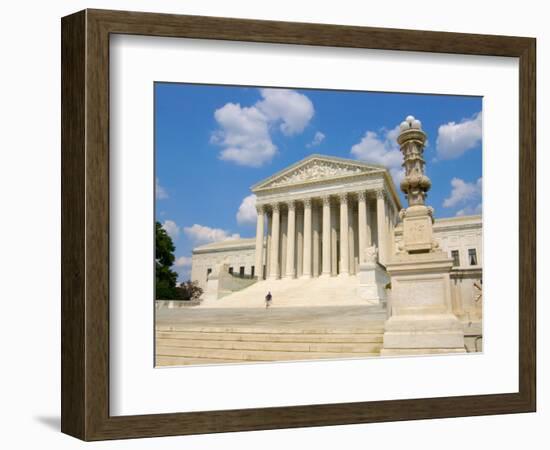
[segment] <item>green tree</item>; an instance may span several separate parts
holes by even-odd
[[[174,299],[176,296],[176,283],[178,274],[170,269],[175,261],[174,252],[175,248],[172,240],[157,220],[156,224],[155,253],[155,295],[156,299]]]

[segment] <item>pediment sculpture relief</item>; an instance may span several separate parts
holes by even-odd
[[[342,176],[353,175],[365,172],[366,170],[362,168],[344,164],[340,164],[326,161],[317,160],[311,162],[306,165],[295,170],[275,180],[269,184],[269,187],[276,187],[286,185]]]

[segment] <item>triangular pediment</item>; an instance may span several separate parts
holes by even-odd
[[[347,159],[317,155],[313,155],[275,174],[252,187],[253,191],[264,189],[276,188],[315,182],[346,177],[352,177],[373,172],[379,172],[386,169],[384,167]]]

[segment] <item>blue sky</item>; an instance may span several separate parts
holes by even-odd
[[[421,120],[423,129],[428,135],[428,145],[425,151],[428,176],[433,180],[427,203],[435,208],[436,218],[481,213],[481,179],[482,175],[481,128],[482,97],[478,97],[298,89],[262,89],[254,87],[219,86],[172,83],[155,83],[155,133],[156,219],[161,222],[172,237],[176,247],[176,269],[182,282],[189,276],[191,249],[197,245],[234,237],[253,237],[255,232],[254,199],[251,195],[250,186],[313,153],[318,153],[386,165],[396,181],[402,176],[401,157],[395,139],[398,125],[410,114]]]

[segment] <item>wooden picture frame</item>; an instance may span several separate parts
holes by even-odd
[[[87,10],[62,18],[62,353],[62,432],[86,440],[98,440],[301,427],[526,412],[536,411],[536,110],[535,106],[536,42],[533,38],[513,37],[252,20],[99,10]],[[520,183],[519,192],[519,391],[514,393],[331,404],[130,416],[109,416],[109,38],[110,34],[122,34],[374,49],[512,57],[519,58],[519,150]]]

